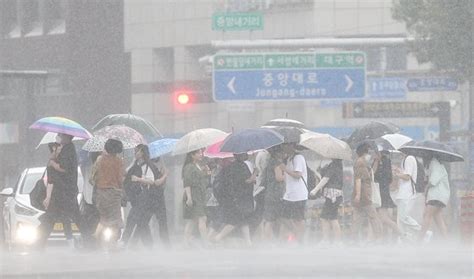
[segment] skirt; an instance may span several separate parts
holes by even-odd
[[[119,228],[123,228],[123,222],[121,212],[122,190],[115,188],[107,188],[101,189],[97,188],[95,199],[97,209],[99,213],[100,217],[100,222],[103,226],[110,227]]]

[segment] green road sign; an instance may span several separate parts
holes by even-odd
[[[331,53],[299,52],[275,53],[220,53],[213,56],[213,95],[215,101],[241,101],[274,100],[329,99],[359,99],[365,96],[366,67],[365,54],[361,52],[345,52]]]
[[[263,14],[258,12],[246,13],[232,13],[218,12],[213,14],[212,19],[212,30],[221,31],[234,31],[257,30],[263,30]]]
[[[228,54],[218,54],[214,56],[214,69],[219,70],[241,70],[264,69],[304,69],[343,68],[365,68],[366,64],[365,54],[361,52],[327,53],[302,52],[298,53],[264,53],[260,54],[256,53]]]

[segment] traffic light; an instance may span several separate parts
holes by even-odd
[[[178,94],[177,99],[178,104],[183,105],[187,105],[189,103],[190,99],[190,98],[189,94],[182,92]]]
[[[175,108],[179,110],[184,110],[189,109],[195,101],[194,93],[189,90],[185,89],[181,89],[179,90],[175,90],[173,95],[173,99],[175,104]]]

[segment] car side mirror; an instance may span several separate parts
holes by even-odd
[[[13,188],[6,188],[4,189],[0,192],[1,197],[2,196],[6,196],[8,197],[13,196],[14,193]]]

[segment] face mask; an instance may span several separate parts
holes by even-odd
[[[55,139],[57,141],[55,142],[61,144],[61,138],[58,134]]]
[[[371,155],[367,154],[364,156],[365,161],[368,163],[369,163],[371,159]]]

